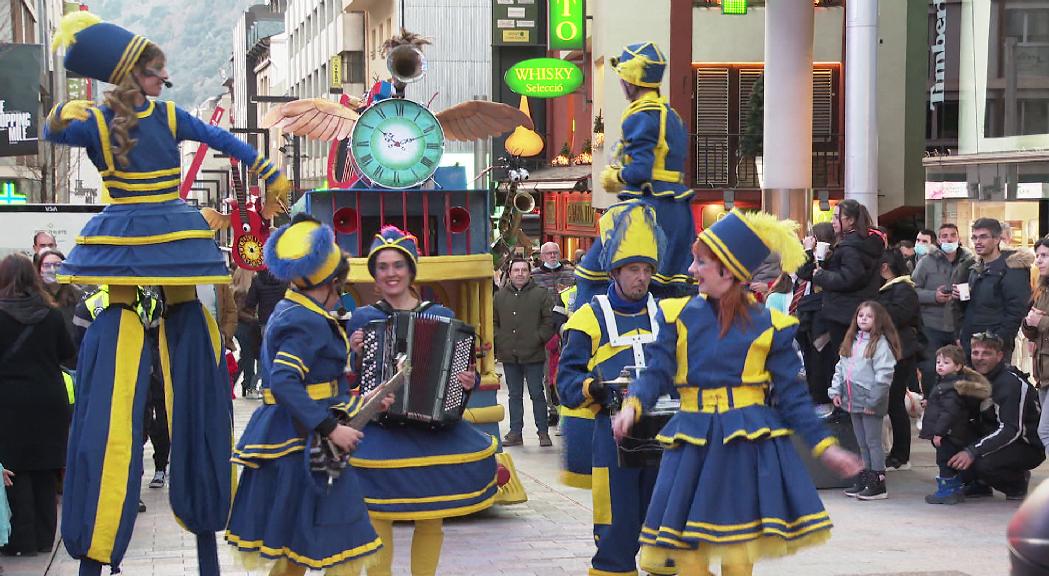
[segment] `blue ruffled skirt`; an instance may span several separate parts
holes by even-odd
[[[641,535],[643,565],[660,565],[669,558],[682,565],[706,564],[715,558],[730,564],[752,563],[763,557],[791,554],[800,548],[826,541],[832,524],[803,462],[793,447],[787,430],[773,410],[766,406],[753,406],[720,413],[681,412],[675,415],[658,436],[667,443]]]
[[[177,199],[159,203],[109,205],[86,224],[61,269],[58,280],[65,283],[125,285],[184,285],[229,283],[229,274],[226,260],[215,241],[214,234],[198,210]]]
[[[304,439],[296,435],[290,414],[278,405],[263,405],[253,414],[235,451],[233,461],[244,466],[233,504],[225,540],[239,549],[241,562],[249,569],[257,569],[262,562],[273,560],[293,563],[315,569],[326,569],[328,574],[355,574],[374,561],[382,543],[372,527],[362,496],[362,491],[357,472],[348,466],[331,486],[326,485],[327,475],[309,472]],[[317,402],[331,404],[339,399],[330,399]]]
[[[461,422],[436,431],[406,426],[370,424],[364,429],[364,437],[350,461],[360,478],[366,506],[373,517],[386,520],[425,520],[467,515],[492,506],[497,492],[495,452],[498,446],[496,438],[479,431],[467,423]]]

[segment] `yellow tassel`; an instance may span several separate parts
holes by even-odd
[[[629,83],[637,85],[641,85],[644,75],[646,67],[653,62],[644,55],[638,55],[628,61],[620,62],[615,69],[620,76]]]
[[[67,48],[75,43],[75,35],[81,31],[98,23],[103,22],[101,18],[87,11],[77,11],[66,15],[62,18],[56,31],[51,46],[52,50],[56,51],[60,48]]]
[[[772,215],[765,212],[743,213],[737,212],[738,216],[743,219],[768,248],[780,255],[782,271],[790,273],[795,272],[806,260],[805,252],[797,236],[798,224],[792,220],[781,220]]]

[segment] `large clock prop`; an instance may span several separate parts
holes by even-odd
[[[357,121],[350,138],[350,149],[362,174],[372,182],[383,187],[395,189],[405,189],[420,185],[433,175],[443,155],[445,139],[442,127],[436,116],[415,101],[396,98],[380,101],[365,109]]]

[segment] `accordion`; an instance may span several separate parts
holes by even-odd
[[[385,320],[372,321],[363,328],[364,336],[359,377],[360,393],[366,394],[392,376],[397,370],[396,359],[399,354],[407,354],[412,371],[407,382],[395,395],[395,403],[380,417],[380,422],[405,424],[414,423],[436,428],[461,420],[470,394],[459,382],[457,375],[470,369],[473,363],[475,331],[473,327],[458,320],[413,312],[395,311]]]

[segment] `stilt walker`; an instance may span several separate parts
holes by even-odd
[[[62,535],[69,555],[81,560],[81,575],[99,575],[103,564],[117,572],[133,530],[141,481],[143,420],[152,362],[143,326],[134,309],[136,285],[162,285],[168,310],[160,326],[160,354],[171,440],[170,503],[180,524],[196,535],[200,575],[219,574],[215,534],[226,526],[231,490],[232,409],[221,339],[215,321],[196,298],[195,284],[229,283],[227,263],[202,216],[179,198],[180,170],[179,141],[201,141],[248,164],[268,183],[266,216],[272,215],[290,186],[273,164],[227,131],[207,125],[171,103],[154,99],[169,82],[163,52],[149,40],[87,12],[74,12],[62,18],[53,46],[66,48],[65,67],[72,72],[115,85],[101,106],[85,100],[60,103],[49,114],[43,135],[51,142],[84,148],[103,179],[109,205],[86,224],[58,275],[60,282],[110,286],[110,306],[98,315],[82,342],[76,378],[78,400],[70,433],[62,513]]]
[[[655,209],[657,222],[667,238],[667,252],[662,256],[652,280],[651,293],[658,298],[676,297],[688,293],[689,248],[696,233],[690,203],[693,192],[684,182],[688,148],[688,132],[681,119],[658,92],[668,62],[661,50],[652,41],[627,46],[620,57],[611,59],[613,68],[619,76],[624,95],[630,102],[622,116],[622,137],[613,150],[612,162],[602,170],[600,177],[604,190],[618,194],[620,200],[638,199]],[[587,305],[593,296],[605,293],[609,282],[609,270],[601,267],[602,242],[599,238],[591,247],[575,270],[578,291],[574,309]]]

